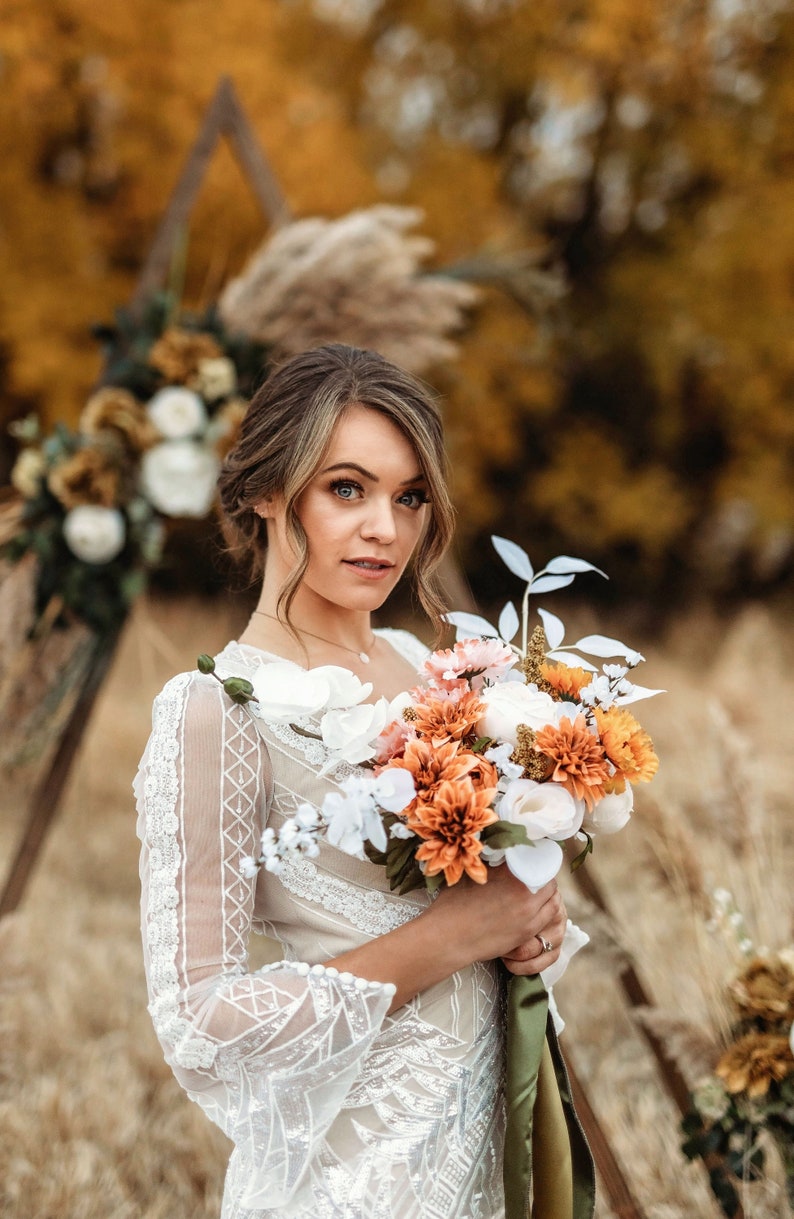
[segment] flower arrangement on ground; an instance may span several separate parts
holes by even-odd
[[[716,1050],[713,1071],[702,1079],[692,1093],[692,1110],[683,1121],[683,1150],[690,1159],[701,1157],[710,1163],[709,1177],[712,1189],[726,1217],[736,1215],[739,1203],[738,1183],[756,1180],[764,1174],[766,1155],[770,1142],[776,1147],[783,1163],[789,1206],[794,1207],[794,945],[776,951],[756,950],[727,891],[719,889],[714,896],[719,915],[726,916],[730,926],[741,928],[740,947],[746,962],[725,988],[725,998],[732,1017],[722,1046]]]

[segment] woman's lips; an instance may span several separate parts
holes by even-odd
[[[394,564],[384,560],[361,558],[363,559],[343,560],[344,564],[366,579],[375,580],[384,578],[393,570]]]

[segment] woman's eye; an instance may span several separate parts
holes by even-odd
[[[406,491],[401,495],[398,502],[412,508],[418,508],[429,501],[427,496],[424,491],[418,490]]]
[[[353,500],[362,490],[360,486],[354,482],[338,481],[333,483],[331,488],[334,494],[339,498],[346,500]]]

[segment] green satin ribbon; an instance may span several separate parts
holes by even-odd
[[[508,984],[505,1152],[503,1170],[506,1219],[592,1219],[595,1201],[595,1179],[591,1154],[571,1104],[570,1087],[548,1012],[548,995],[540,977],[511,976]]]

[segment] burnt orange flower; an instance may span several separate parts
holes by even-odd
[[[552,664],[544,661],[540,665],[540,674],[542,679],[550,689],[561,695],[567,695],[577,701],[581,690],[592,681],[592,673],[580,667],[570,667],[561,662]]]
[[[723,1054],[716,1067],[716,1073],[723,1081],[728,1092],[733,1094],[743,1092],[749,1097],[759,1097],[767,1094],[772,1081],[781,1081],[794,1072],[794,1059],[787,1036],[777,1034],[750,1032],[736,1042]]]
[[[650,781],[658,770],[659,762],[650,737],[628,711],[617,706],[605,711],[595,707],[596,721],[604,752],[617,771],[616,779],[633,783]],[[620,782],[619,790],[623,790],[624,782]]]
[[[486,710],[474,692],[464,692],[457,697],[431,698],[414,706],[413,725],[418,734],[429,739],[436,748],[450,741],[459,740],[473,729]]]
[[[157,430],[150,421],[145,410],[129,391],[116,387],[105,387],[94,393],[84,406],[80,419],[80,431],[97,438],[109,434],[120,442],[126,451],[140,453],[155,444],[159,439]]]
[[[477,790],[469,778],[440,782],[434,793],[432,802],[419,803],[408,817],[408,827],[424,840],[416,853],[416,860],[425,864],[427,874],[432,876],[442,872],[448,885],[456,884],[465,872],[476,883],[486,883],[487,870],[481,858],[482,844],[477,836],[482,829],[498,819],[490,805],[496,794],[496,788],[484,788]]]
[[[118,468],[104,452],[95,447],[86,447],[78,451],[50,471],[47,482],[50,491],[67,510],[82,504],[98,505],[109,508],[116,506],[120,484],[120,473]]]
[[[790,1023],[794,1018],[794,971],[786,961],[777,957],[766,959],[758,957],[752,960],[730,986],[730,994],[740,1014],[753,1019]]]
[[[152,347],[148,356],[149,363],[160,371],[169,383],[185,383],[196,374],[201,360],[217,358],[223,355],[222,349],[212,335],[206,332],[193,331],[178,327],[170,327],[164,331],[162,335]]]
[[[408,807],[406,814],[419,803],[430,800],[441,782],[461,779],[470,773],[475,766],[479,766],[481,759],[469,751],[461,751],[456,742],[449,742],[437,748],[428,740],[413,739],[407,742],[404,753],[391,761],[389,768],[396,767],[407,769],[413,777],[417,795],[416,799]]]
[[[537,731],[535,741],[536,748],[553,762],[552,779],[562,784],[575,798],[583,799],[589,810],[604,794],[604,785],[610,778],[609,763],[600,742],[588,728],[583,714],[578,714],[573,722],[565,716],[561,720],[559,726],[548,725]]]

